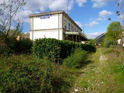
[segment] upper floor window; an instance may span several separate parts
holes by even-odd
[[[76,28],[74,30],[76,33]]]
[[[69,32],[71,27],[70,26],[70,22],[68,25],[68,28]]]
[[[64,30],[67,30],[66,24],[64,28],[66,29]]]
[[[73,26],[71,26],[71,30],[74,31]]]

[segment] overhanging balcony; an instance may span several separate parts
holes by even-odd
[[[86,41],[87,39],[85,35],[81,35],[83,34],[80,32],[65,32],[65,37],[64,35],[65,39],[65,40],[69,40],[77,42]]]

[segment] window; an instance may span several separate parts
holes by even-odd
[[[67,30],[66,24],[65,26],[65,30]]]
[[[71,24],[71,31],[73,31],[73,26]]]
[[[75,27],[74,32],[76,32],[76,28]]]
[[[68,25],[69,30],[68,28],[69,32],[70,30],[70,22]]]

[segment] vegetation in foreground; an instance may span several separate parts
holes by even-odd
[[[124,50],[122,49],[116,49],[112,48],[106,49],[102,48],[97,50],[96,54],[92,55],[92,59],[93,61],[92,63],[87,65],[86,67],[82,68],[82,74],[78,78],[75,83],[74,89],[78,89],[78,93],[124,93],[124,62]]]
[[[72,87],[74,78],[72,73],[69,69],[62,66],[59,66],[54,63],[52,63],[46,60],[43,60],[35,58],[32,56],[21,55],[19,56],[12,56],[8,57],[0,58],[0,93],[68,93],[68,92],[71,88]]]
[[[88,64],[84,66],[80,69],[74,69],[72,64],[72,67],[68,67],[67,65],[63,66],[61,65],[57,65],[54,63],[46,59],[38,59],[31,55],[23,55],[15,56],[15,55],[8,57],[4,57],[0,58],[0,92],[3,93],[14,93],[28,93],[26,92],[35,93],[71,93],[76,89],[79,91],[76,93],[123,93],[124,91],[124,64],[123,60],[124,60],[123,54],[124,56],[124,51],[123,49],[119,49],[109,48],[108,49],[104,48],[101,48],[97,50],[97,52],[89,57],[93,62]],[[77,55],[79,54],[77,52],[77,54],[73,54],[72,56]],[[77,49],[76,51],[80,50],[81,49]]]
[[[0,50],[2,50],[2,52],[0,52],[0,93],[49,93],[67,93],[71,90],[76,76],[78,71],[75,68],[83,66],[83,64],[86,64],[87,56],[88,56],[86,51],[88,51],[88,53],[93,52],[95,52],[96,48],[95,47],[91,45],[87,45],[79,43],[75,43],[70,41],[61,41],[53,39],[44,39],[38,40],[34,43],[34,47],[32,45],[32,41],[25,39],[19,40],[19,41],[14,38],[8,38],[7,40],[3,41],[0,45]],[[71,56],[75,57],[75,61],[73,61],[73,63],[69,68],[66,64],[64,67],[61,62],[61,65],[57,65],[58,61],[56,62],[58,55],[62,55],[58,58],[65,59],[70,56]],[[81,48],[80,51],[76,52],[74,50],[79,48]],[[63,52],[66,55],[62,56]],[[65,63],[69,64],[69,61]],[[32,56],[32,51],[34,52]],[[78,56],[80,56],[81,57],[76,57]],[[32,46],[33,48],[33,50],[32,50]],[[64,50],[67,49],[67,51]],[[70,61],[72,60],[71,58]]]
[[[70,68],[81,68],[83,65],[88,64],[88,55],[87,51],[83,50],[80,48],[79,48],[75,50],[74,54],[73,54],[65,59],[64,58],[63,65]]]

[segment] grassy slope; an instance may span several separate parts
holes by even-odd
[[[13,55],[9,57],[0,57],[0,72],[5,71],[12,65],[13,62],[25,62],[25,61],[31,62],[32,60],[35,60],[32,55]],[[0,89],[0,93],[1,93],[1,89]],[[1,86],[1,85],[0,86]],[[1,88],[1,87],[0,87]]]
[[[11,55],[13,56],[5,57],[0,57],[0,72],[3,72],[7,70],[14,64],[19,62],[20,63],[24,63],[27,62],[25,63],[40,62],[50,62],[45,59],[44,60],[42,59],[43,60],[34,57],[31,55]],[[60,77],[62,78],[70,84],[73,85],[73,83],[75,80],[75,78],[79,76],[81,71],[78,69],[73,69],[62,66],[57,67],[59,68],[59,67],[61,68],[57,70],[60,71],[58,70],[62,71],[58,73],[60,73],[65,71],[66,73],[65,73]],[[63,85],[63,91],[68,90],[68,91],[73,89],[72,88],[71,86],[67,88],[63,83],[64,87]],[[0,85],[0,93],[1,93],[1,83]],[[64,77],[67,73],[67,76],[64,78]]]
[[[78,89],[78,92],[75,93],[124,93],[124,60],[124,51],[120,51],[113,49],[98,49],[96,53],[97,54],[92,55],[91,59],[92,59],[93,62],[85,67],[82,68],[82,74],[78,77],[74,87],[74,89]]]
[[[118,51],[114,49],[98,49],[96,53],[91,56],[90,58],[92,61],[91,63],[85,66],[80,70],[76,69],[66,69],[67,71],[71,73],[72,77],[75,77],[76,79],[76,81],[73,89],[77,89],[79,90],[75,93],[124,93],[124,59],[124,51],[120,50],[121,51]],[[11,67],[11,60],[16,62],[17,61],[19,60],[19,62],[24,62],[28,60],[28,62],[29,62],[33,60],[37,61],[31,56],[22,55],[20,56],[12,56],[7,59],[5,58],[0,58],[0,71],[2,70],[6,70],[10,65]],[[5,62],[7,63],[4,63]]]

